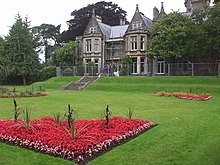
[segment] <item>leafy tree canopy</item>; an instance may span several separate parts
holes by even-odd
[[[45,62],[47,65],[49,58],[50,58],[53,51],[54,51],[54,47],[59,43],[60,35],[60,29],[61,25],[55,26],[56,25],[46,24],[41,24],[43,25],[33,27],[32,30],[38,43],[37,47],[39,52],[40,53],[44,53],[45,58]]]
[[[218,58],[220,54],[220,41],[219,43],[220,37],[220,5],[218,4],[212,7],[206,6],[205,7],[195,11],[195,15],[194,20],[196,30],[194,32],[195,37],[192,39],[191,52],[195,55],[196,55],[199,60],[205,62],[210,61],[208,62],[216,61]]]
[[[172,60],[176,60],[180,59],[184,56],[186,51],[185,48],[186,43],[187,45],[187,40],[191,34],[192,20],[189,18],[179,13],[175,12],[165,16],[163,20],[154,24],[151,30],[152,36],[147,54],[148,57],[153,58],[156,56],[165,57],[168,59]]]
[[[74,41],[71,41],[69,42],[62,47],[61,48],[57,48],[54,54],[54,58],[53,59],[57,66],[58,65],[65,65],[69,66],[72,65],[76,65],[77,59],[75,51],[76,47],[76,45]]]
[[[214,0],[214,2],[212,3],[216,4],[220,2],[220,0]]]
[[[102,22],[112,26],[121,24],[120,23],[120,19],[124,19],[126,21],[127,12],[123,10],[117,4],[110,2],[101,1],[94,4],[91,4],[78,10],[74,10],[71,14],[71,16],[74,18],[68,21],[67,20],[68,26],[68,30],[63,32],[61,36],[62,37],[62,41],[67,42],[71,40],[75,40],[76,35],[77,36],[81,36],[85,30],[86,27],[90,19],[92,14],[92,10],[95,9],[97,15],[101,16],[102,18]]]

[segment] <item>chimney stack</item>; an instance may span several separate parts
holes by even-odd
[[[154,7],[153,10],[153,20],[154,20],[158,17],[159,13],[159,11],[157,7]]]

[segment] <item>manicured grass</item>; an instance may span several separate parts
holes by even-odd
[[[219,107],[220,95],[220,77],[106,77],[91,85],[81,91],[65,91],[61,90],[63,85],[72,80],[77,81],[80,77],[56,77],[44,82],[34,84],[33,87],[41,85],[46,89],[48,96],[35,98],[22,98],[16,99],[18,104],[21,109],[27,108],[32,110],[33,118],[40,118],[46,116],[53,116],[53,112],[66,112],[67,108],[67,104],[71,104],[74,109],[78,112],[78,119],[99,119],[107,104],[108,104],[113,116],[125,116],[126,111],[130,108],[136,112],[135,118],[147,119],[160,125],[150,130],[146,133],[131,141],[113,150],[90,162],[89,164],[132,164],[151,164],[155,165],[168,164],[218,164],[220,161],[220,111]],[[0,164],[70,164],[70,162],[62,159],[56,158],[0,143]],[[152,96],[158,92],[190,92],[198,94],[205,93],[213,96],[212,100],[204,101],[185,100],[174,98]],[[13,99],[0,99],[0,119],[12,119]]]

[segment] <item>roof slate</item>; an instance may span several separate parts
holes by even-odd
[[[106,39],[121,38],[125,35],[125,31],[126,32],[129,25],[124,25],[114,26],[110,26],[106,24],[99,22],[98,23],[100,28],[103,34],[106,38]]]
[[[152,26],[152,20],[142,14],[141,15],[141,16],[144,22],[148,29],[149,27],[149,30]]]

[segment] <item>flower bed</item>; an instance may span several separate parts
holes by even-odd
[[[41,93],[39,94],[31,94],[17,95],[0,95],[0,98],[17,98],[30,97],[34,97],[47,96],[47,94],[45,93]]]
[[[160,94],[155,94],[155,96],[159,96],[174,97],[183,99],[187,99],[192,100],[204,101],[208,100],[212,98],[212,96],[208,95],[196,95],[188,94],[174,93],[158,93]]]
[[[34,97],[47,96],[47,94],[42,92],[45,91],[40,87],[41,88],[35,91],[34,89],[27,89],[23,91],[18,90],[14,88],[15,89],[10,89],[3,87],[0,86],[0,98],[14,98],[29,97]]]
[[[119,117],[115,117],[109,120],[109,124],[106,126],[102,120],[78,120],[75,125],[76,135],[74,139],[71,138],[70,134],[69,134],[71,130],[67,130],[68,126],[67,121],[61,121],[59,124],[55,123],[53,118],[45,117],[46,118],[32,120],[30,128],[25,128],[20,124],[24,121],[18,120],[20,121],[15,122],[11,120],[3,121],[0,120],[0,141],[11,144],[24,147],[30,149],[43,153],[48,154],[75,161],[77,163],[82,164],[119,145],[137,136],[155,126],[155,124],[149,121],[145,120],[132,120],[126,119]]]

